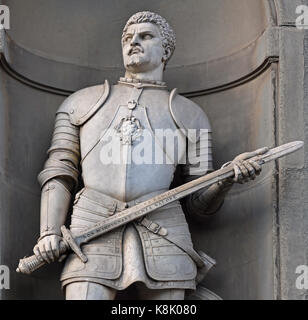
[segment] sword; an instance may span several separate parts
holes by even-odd
[[[205,175],[197,179],[165,192],[130,208],[124,210],[95,224],[75,236],[64,226],[60,227],[64,241],[60,243],[60,254],[64,254],[72,251],[80,258],[82,262],[86,263],[88,259],[83,253],[81,249],[81,245],[87,243],[91,240],[100,236],[112,230],[137,219],[139,219],[147,214],[172,202],[180,199],[190,194],[203,188],[208,187],[218,182],[234,176],[234,170],[232,166],[227,166]],[[260,154],[264,148],[252,152],[259,155],[246,159],[255,161],[260,165],[267,163],[292,153],[303,147],[303,141],[294,141],[268,150],[266,153]],[[35,270],[47,263],[41,258],[32,255],[32,256],[21,259],[16,271],[25,274],[30,274]]]

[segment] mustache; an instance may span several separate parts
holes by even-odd
[[[144,52],[142,48],[140,47],[132,47],[128,52],[128,54],[129,56],[133,54],[134,53],[142,53]]]

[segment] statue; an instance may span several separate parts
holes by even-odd
[[[191,181],[212,171],[211,144],[211,129],[209,121],[203,110],[193,102],[177,94],[175,89],[170,94],[163,80],[163,72],[175,49],[175,34],[166,20],[157,14],[149,12],[140,12],[133,15],[125,25],[122,37],[123,60],[126,72],[116,85],[111,86],[108,82],[78,91],[66,99],[57,111],[52,142],[44,168],[38,177],[42,188],[41,203],[41,224],[40,237],[34,251],[36,257],[49,263],[59,259],[62,236],[60,228],[65,222],[74,196],[70,230],[74,235],[97,222],[116,215],[123,210],[169,190],[176,168],[180,167],[184,182]],[[142,219],[136,220],[96,238],[83,246],[82,250],[89,260],[84,264],[73,252],[67,256],[61,277],[66,299],[93,299],[97,300],[114,299],[118,290],[123,290],[134,284],[142,299],[184,299],[185,290],[196,288],[197,266],[190,253],[195,253],[183,209],[179,201],[175,201],[150,213]],[[214,213],[221,207],[224,197],[234,182],[241,183],[254,179],[261,171],[261,166],[255,161],[239,156],[232,161],[236,177],[224,180],[195,192],[186,197],[183,205],[186,212],[200,220]],[[177,143],[172,148],[156,135],[161,129],[179,133]],[[156,163],[153,155],[145,157],[147,150],[152,151],[154,147],[159,150],[165,161]],[[192,161],[195,157],[189,150],[197,151],[198,165]],[[194,129],[197,135],[184,134]],[[183,250],[181,243],[186,245],[187,251]],[[259,154],[268,151],[264,148]],[[178,156],[174,157],[173,150]]]

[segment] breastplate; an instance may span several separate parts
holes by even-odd
[[[183,157],[186,151],[184,147],[185,137],[176,130],[176,126],[170,114],[168,106],[169,92],[163,89],[144,88],[138,102],[134,106],[129,103],[133,88],[125,85],[116,85],[111,88],[110,97],[101,108],[80,130],[80,135],[82,174],[85,186],[95,189],[122,201],[130,201],[145,194],[156,191],[169,189],[176,166]],[[172,138],[176,132],[176,137],[172,143]],[[167,134],[167,138],[162,138]],[[178,146],[181,141],[181,147]]]

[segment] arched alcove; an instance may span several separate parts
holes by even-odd
[[[228,1],[224,0],[212,1],[194,0],[190,2],[181,0],[137,2],[116,1],[110,2],[94,0],[89,3],[83,1],[47,2],[39,2],[35,0],[30,0],[22,6],[15,1],[7,1],[12,12],[12,29],[8,30],[5,55],[8,62],[15,71],[36,82],[66,90],[74,91],[87,85],[101,83],[105,77],[115,82],[123,72],[121,48],[120,42],[123,26],[128,18],[137,11],[150,10],[163,14],[177,32],[177,49],[167,69],[166,78],[172,87],[176,86],[183,92],[198,91],[226,84],[245,76],[261,66],[266,55],[262,37],[268,26],[272,23],[270,7],[267,1],[241,0]],[[37,67],[33,68],[33,62]],[[195,75],[192,79],[191,74]]]
[[[1,2],[8,5],[11,11],[11,29],[6,31],[0,73],[0,179],[1,243],[0,247],[1,263],[11,266],[11,290],[2,293],[4,298],[62,298],[58,279],[61,266],[56,264],[39,271],[30,276],[19,275],[13,272],[20,257],[30,253],[39,233],[39,206],[40,190],[35,178],[42,167],[51,138],[55,111],[68,93],[81,88],[103,82],[106,78],[115,83],[123,73],[120,38],[123,26],[132,13],[144,10],[154,11],[165,17],[175,29],[177,36],[177,49],[166,70],[166,79],[170,89],[175,87],[199,104],[207,113],[212,124],[215,162],[217,168],[241,152],[274,145],[300,136],[299,131],[289,131],[285,134],[283,118],[277,109],[284,110],[281,103],[287,91],[289,95],[300,94],[301,82],[293,83],[293,88],[288,88],[285,70],[281,72],[281,63],[285,69],[297,62],[297,71],[301,64],[302,34],[293,28],[292,41],[284,25],[296,20],[289,1],[259,0],[203,0],[111,1],[91,0],[44,1],[30,0],[26,2],[7,0]],[[210,271],[203,284],[225,299],[268,299],[281,297],[279,231],[276,226],[279,216],[280,183],[275,172],[280,169],[275,163],[265,167],[261,177],[253,184],[233,187],[219,213],[202,226],[191,223],[190,227],[196,247],[202,249],[217,260],[217,266]],[[285,41],[298,47],[290,62],[288,49],[283,45]],[[291,167],[301,166],[292,157]]]

